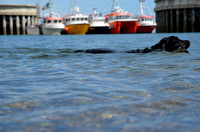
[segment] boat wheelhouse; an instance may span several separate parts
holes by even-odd
[[[99,15],[96,11],[96,8],[93,9],[93,15],[92,13],[89,17],[89,22],[90,26],[88,31],[87,34],[108,34],[109,32],[110,27],[109,24],[105,22],[105,17],[103,17],[100,13]]]

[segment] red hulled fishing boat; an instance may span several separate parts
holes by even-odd
[[[111,26],[110,33],[113,34],[121,34],[132,33],[136,33],[137,29],[138,20],[136,19],[131,18],[130,16],[131,16],[129,12],[126,12],[120,8],[119,4],[117,0],[113,0],[113,5],[115,1],[117,5],[114,10],[112,10],[111,14],[105,15],[107,21],[110,25]]]

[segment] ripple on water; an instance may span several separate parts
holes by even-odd
[[[12,102],[14,103],[10,103],[6,105],[7,108],[12,109],[19,109],[28,110],[32,110],[36,108],[37,105],[38,107],[38,102]]]
[[[200,97],[199,68],[200,70],[199,48],[198,39],[200,34],[175,34],[183,38],[194,38],[192,45],[189,50],[191,54],[179,53],[171,53],[159,51],[146,54],[128,54],[120,52],[131,49],[135,49],[147,47],[160,41],[161,38],[172,34],[148,34],[120,35],[109,35],[61,36],[5,36],[1,37],[3,41],[0,48],[0,131],[95,131],[151,131],[196,131],[200,129],[199,125],[200,119],[200,105],[199,101]],[[89,49],[92,48],[109,48],[119,51],[118,53],[106,54],[98,54],[72,53],[78,49]],[[145,41],[147,37],[149,41]]]
[[[42,55],[36,55],[29,58],[33,59],[51,59],[57,57],[55,55],[45,54],[40,54]]]
[[[199,72],[200,71],[200,67],[193,67],[195,68],[191,69],[191,71],[194,71]]]

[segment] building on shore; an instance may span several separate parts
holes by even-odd
[[[37,25],[38,23],[38,19],[40,16],[40,10],[38,5],[0,5],[0,35],[26,35],[27,33],[26,28],[27,30],[27,26],[33,25]]]
[[[154,0],[156,4],[155,10],[156,14],[157,29],[156,30],[157,33],[161,33],[180,32],[200,32],[200,0]]]

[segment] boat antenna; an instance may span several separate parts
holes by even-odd
[[[52,17],[52,12],[51,5],[51,3],[52,5],[51,0],[49,0],[49,7],[50,17]]]

